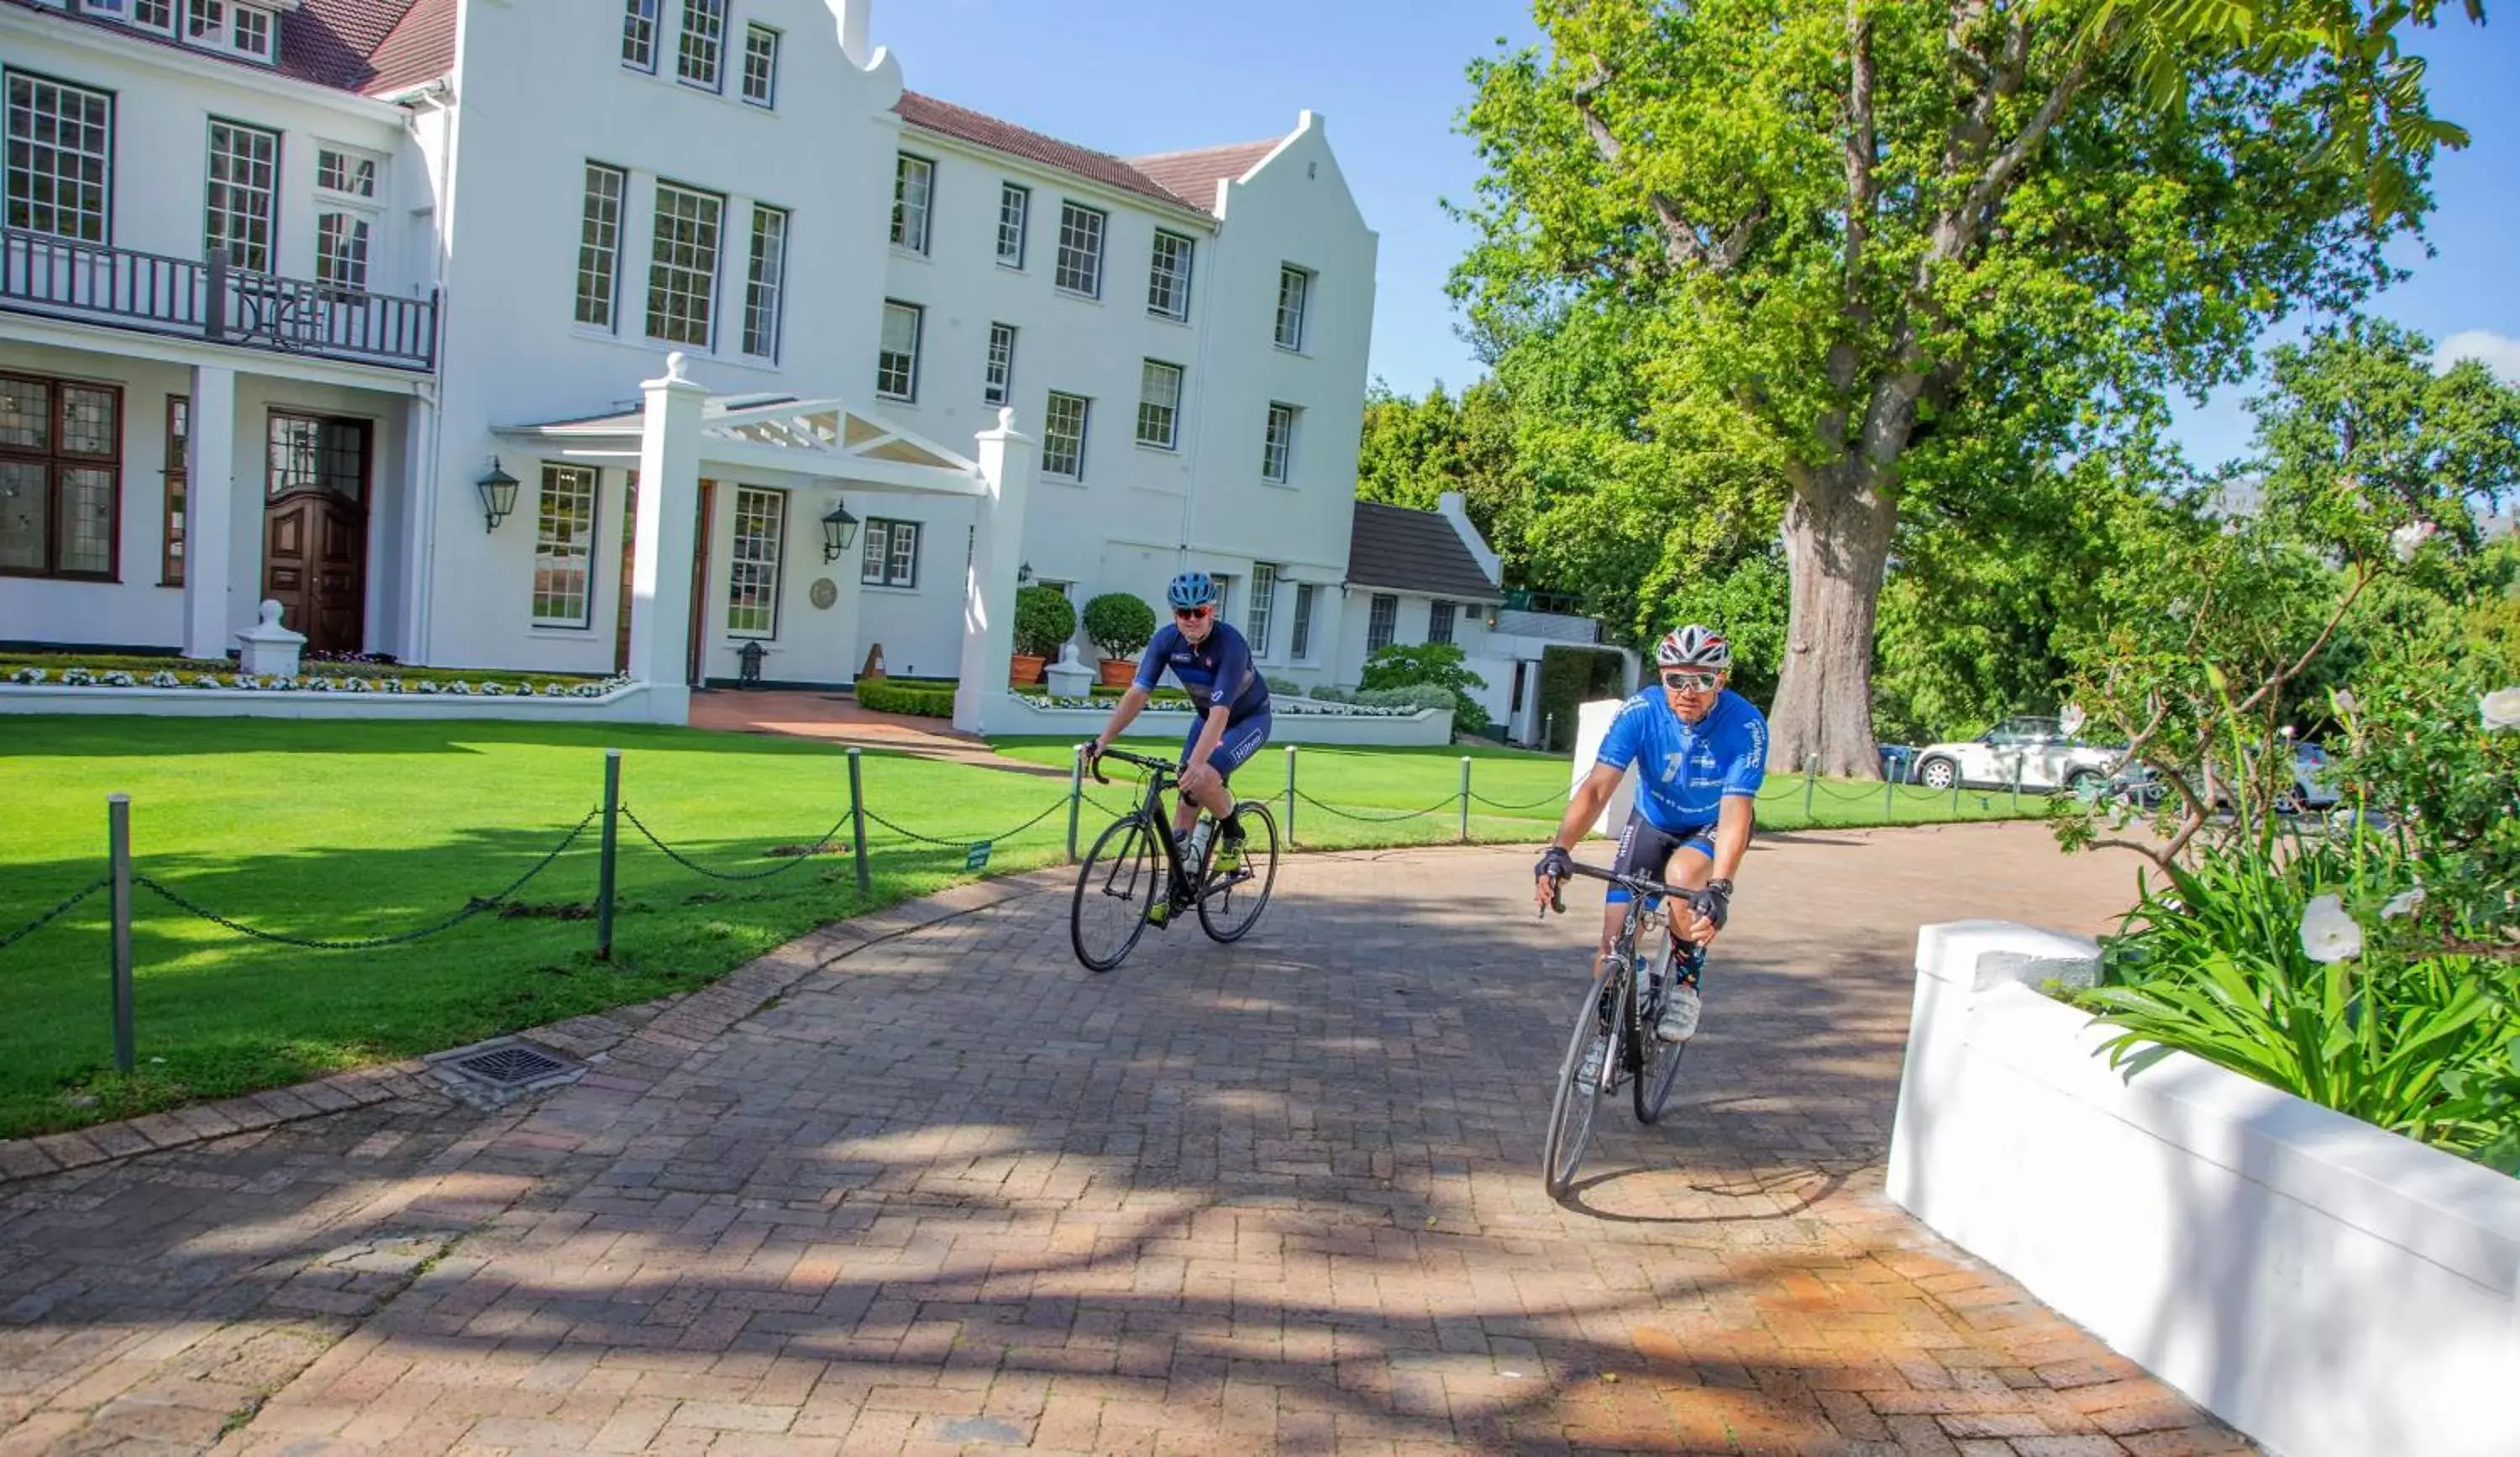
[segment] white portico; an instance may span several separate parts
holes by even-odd
[[[887,497],[953,496],[973,501],[955,723],[976,734],[1005,728],[1011,720],[1008,672],[1024,517],[1035,467],[1033,438],[1014,430],[1012,409],[1000,410],[996,428],[977,433],[970,457],[919,437],[840,399],[711,394],[688,375],[685,355],[669,355],[665,376],[643,383],[639,412],[497,429],[501,440],[540,462],[630,472],[624,556],[627,589],[624,671],[647,685],[658,721],[686,722],[691,686],[727,675],[742,643],[758,643],[781,663],[766,676],[823,681],[847,678],[864,652],[857,569],[846,536]],[[846,569],[812,577],[778,564],[813,561],[816,546],[825,565]]]

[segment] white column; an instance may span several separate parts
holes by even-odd
[[[436,433],[439,416],[433,394],[413,397],[406,410],[403,494],[395,543],[401,570],[398,638],[394,651],[408,663],[428,663],[436,514],[438,497]]]
[[[191,372],[185,470],[186,475],[183,654],[190,659],[222,660],[232,644],[230,603],[233,570],[237,410],[235,371],[228,367],[197,366]],[[253,557],[259,559],[258,532]],[[258,590],[258,578],[248,590]]]
[[[642,384],[645,397],[631,593],[630,675],[646,683],[659,722],[687,723],[690,692],[687,682],[692,568],[705,390],[685,375],[685,355],[670,353],[665,377]]]
[[[1001,408],[997,429],[976,435],[976,459],[987,489],[977,508],[970,569],[967,577],[963,647],[954,721],[957,729],[980,734],[1005,726],[1014,604],[1028,500],[1035,470],[1035,438],[1015,432],[1013,409]]]

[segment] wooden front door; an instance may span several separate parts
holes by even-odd
[[[627,473],[622,513],[619,583],[616,622],[614,672],[624,674],[630,671],[630,645],[634,589],[637,507],[639,483],[638,471],[632,470]]]
[[[281,603],[283,624],[307,636],[306,651],[363,652],[368,483],[371,433],[369,422],[276,414],[270,417],[262,597]]]
[[[698,483],[688,640],[687,682],[692,688],[704,686],[704,641],[707,622],[708,563],[713,539],[713,505],[714,481],[703,478]]]

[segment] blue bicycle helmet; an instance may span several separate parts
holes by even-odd
[[[1167,589],[1168,602],[1177,611],[1211,605],[1216,601],[1218,595],[1214,579],[1207,572],[1194,570],[1182,573],[1172,578]]]

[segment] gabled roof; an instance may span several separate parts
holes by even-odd
[[[371,95],[385,94],[417,86],[449,74],[454,68],[459,0],[415,0],[368,56],[372,73],[363,88]],[[311,0],[311,3],[359,4],[363,0]]]
[[[1504,595],[1488,578],[1450,520],[1440,514],[1361,501],[1355,504],[1347,578],[1353,584],[1466,601],[1499,602]]]
[[[374,94],[431,79],[452,70],[458,0],[299,0],[280,4],[278,56],[272,66],[208,47],[188,44],[139,25],[98,16],[71,14],[25,0],[6,0],[19,8],[34,10],[66,22],[97,27],[198,57],[221,61],[252,72],[275,73],[330,89]]]
[[[936,98],[905,90],[895,110],[907,124],[1060,170],[1154,201],[1213,215],[1217,180],[1239,178],[1281,143],[1276,139],[1128,159],[1096,152]]]
[[[1203,211],[1214,211],[1218,182],[1239,180],[1279,146],[1282,139],[1269,139],[1208,148],[1142,156],[1127,159],[1128,164],[1179,199]]]

